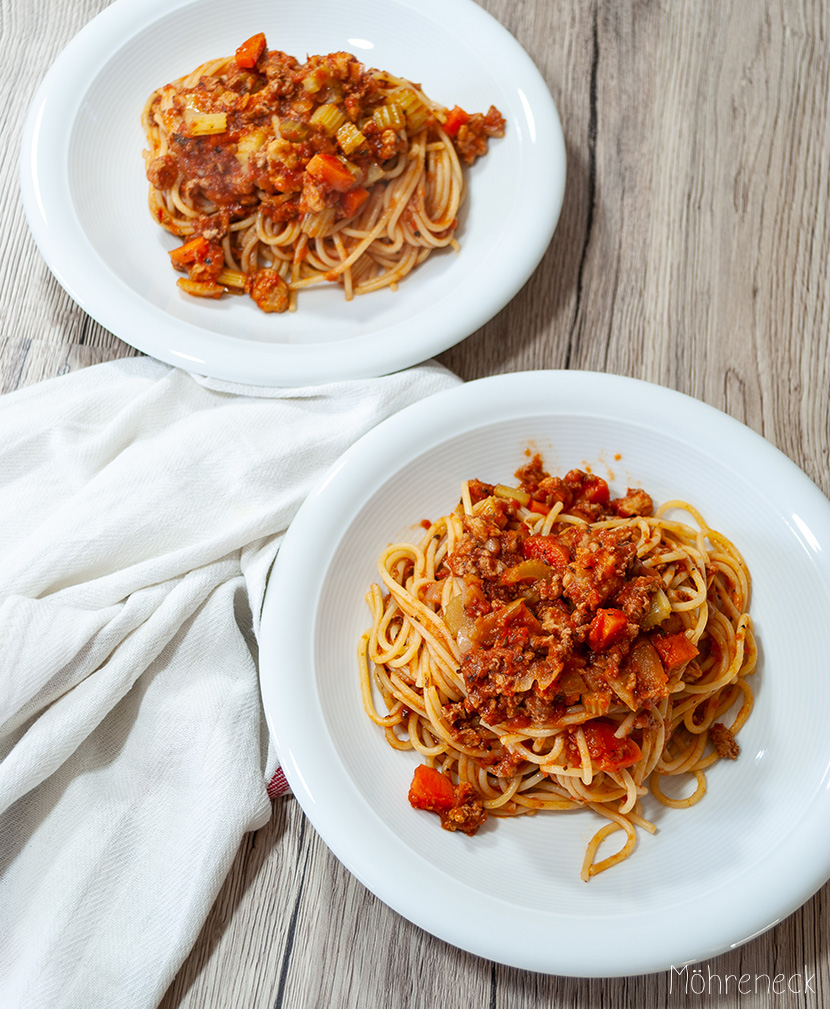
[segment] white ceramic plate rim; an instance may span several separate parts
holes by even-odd
[[[830,799],[826,786],[811,807],[799,811],[798,827],[765,854],[761,870],[738,877],[715,914],[691,900],[676,909],[684,928],[679,934],[633,906],[627,915],[610,915],[599,922],[516,908],[457,882],[424,861],[413,865],[411,849],[378,818],[343,769],[319,711],[314,674],[314,610],[324,576],[342,533],[365,499],[404,460],[446,440],[448,418],[456,435],[503,419],[534,414],[595,415],[654,425],[653,417],[685,434],[693,424],[696,442],[717,458],[728,449],[736,473],[757,483],[761,472],[770,496],[797,501],[800,519],[810,529],[830,530],[830,502],[790,460],[753,431],[711,407],[675,392],[631,379],[581,372],[532,372],[484,379],[429,397],[385,421],[348,450],[300,510],[283,543],[268,588],[262,621],[261,686],[268,724],[295,796],[331,850],[371,891],[404,916],[441,939],[489,959],[532,970],[576,976],[622,976],[681,967],[740,945],[777,923],[807,900],[830,876],[830,858],[824,840],[830,827]],[[526,937],[560,935],[587,928],[594,941],[555,953]],[[830,585],[827,550],[818,553],[824,585]],[[333,502],[344,523],[334,527],[331,520]],[[453,915],[451,908],[464,908],[464,915]],[[586,411],[585,403],[601,404]]]
[[[383,323],[344,321],[339,338],[309,343],[265,342],[231,337],[170,315],[125,283],[99,254],[85,234],[74,204],[67,172],[73,129],[80,109],[104,59],[149,24],[175,10],[195,4],[195,0],[117,0],[82,29],[55,60],[35,96],[24,127],[20,161],[20,180],[24,207],[35,241],[53,274],[68,293],[94,319],[130,345],[168,363],[215,378],[263,386],[296,385],[385,374],[420,362],[454,345],[488,321],[520,290],[540,261],[555,229],[564,195],[565,145],[557,110],[539,71],[509,32],[471,0],[390,0],[390,9],[404,9],[484,40],[490,51],[496,46],[506,75],[525,120],[513,125],[516,136],[522,131],[527,175],[518,189],[520,203],[496,271],[488,254],[473,274],[464,274],[457,302],[446,298],[434,311],[426,287],[423,313],[392,312]],[[326,325],[339,326],[338,315],[325,315]],[[136,96],[136,117],[145,96]]]

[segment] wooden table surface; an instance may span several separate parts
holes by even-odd
[[[568,176],[563,212],[553,241],[530,282],[498,316],[440,359],[465,379],[525,369],[587,369],[646,379],[687,393],[743,421],[778,447],[830,495],[830,303],[827,280],[830,245],[830,5],[816,0],[634,0],[481,0],[535,59],[561,112],[567,146]],[[163,1001],[163,1009],[293,1009],[328,1006],[469,1007],[749,1005],[787,1007],[828,1004],[828,886],[767,934],[702,966],[714,975],[800,975],[807,992],[740,996],[682,994],[667,974],[606,980],[579,980],[526,973],[461,953],[406,922],[366,891],[330,854],[291,797],[276,800],[270,824],[246,838],[198,942]],[[0,267],[0,388],[5,392],[105,360],[138,353],[89,318],[52,279],[29,234],[18,195],[17,162],[24,109],[50,63],[74,34],[107,4],[105,0],[1,0],[0,34],[6,64],[2,75],[0,185],[6,246]]]

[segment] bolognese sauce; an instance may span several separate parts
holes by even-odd
[[[752,694],[745,678],[755,670],[757,653],[748,612],[749,576],[738,550],[685,502],[669,502],[656,509],[648,491],[637,487],[615,497],[605,479],[578,468],[552,477],[538,454],[516,472],[515,487],[468,479],[458,509],[429,526],[421,545],[391,544],[378,561],[385,591],[374,585],[367,597],[374,619],[360,646],[364,705],[396,749],[413,748],[424,756],[409,793],[410,805],[440,814],[443,827],[473,835],[489,817],[589,807],[610,819],[589,844],[582,875],[586,879],[631,854],[635,826],[655,830],[640,812],[641,797],[649,793],[668,806],[688,806],[699,800],[705,791],[704,770],[717,759],[738,757],[737,733],[752,709]],[[674,799],[659,786],[663,776],[685,774],[696,784],[690,797]],[[599,861],[594,856],[607,835],[621,828],[627,835],[622,850]],[[691,512],[698,529],[667,516],[671,507]],[[384,717],[375,711],[370,691],[373,680],[389,711]],[[729,726],[725,717],[737,706]]]
[[[453,242],[463,190],[459,159],[468,166],[487,152],[488,139],[504,135],[505,120],[492,105],[485,114],[445,108],[428,100],[418,85],[366,66],[346,51],[310,56],[303,62],[269,46],[261,32],[242,43],[233,56],[205,63],[188,76],[155,90],[144,109],[146,175],[151,185],[150,209],[158,223],[185,242],[170,255],[174,266],[189,275],[178,284],[187,294],[217,298],[228,290],[245,290],[264,312],[281,312],[290,306],[289,290],[323,281],[344,283],[347,296],[397,281],[432,250]]]

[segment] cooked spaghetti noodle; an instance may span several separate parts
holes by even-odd
[[[391,544],[379,557],[380,582],[366,595],[373,621],[359,648],[364,708],[395,749],[415,749],[422,757],[408,797],[414,806],[439,813],[444,827],[473,834],[488,817],[589,808],[609,819],[588,844],[581,875],[585,880],[630,856],[636,843],[635,828],[656,829],[643,815],[641,800],[648,792],[667,807],[689,807],[706,793],[705,771],[718,759],[738,756],[737,733],[751,712],[753,697],[747,678],[755,670],[757,654],[748,610],[751,577],[738,550],[688,503],[669,500],[655,511],[649,494],[637,488],[612,501],[606,481],[575,469],[562,478],[548,476],[538,455],[517,473],[518,488],[468,481],[457,510],[430,524],[421,544]],[[663,784],[679,774],[692,781],[693,791],[680,799]],[[606,837],[621,830],[625,836],[621,849],[602,858],[599,851]]]
[[[170,254],[174,267],[189,274],[177,282],[190,295],[219,298],[228,291],[246,291],[264,312],[294,310],[298,290],[324,282],[340,283],[347,297],[394,286],[435,249],[458,246],[455,236],[464,189],[461,161],[470,164],[487,150],[488,137],[504,135],[504,119],[492,105],[486,114],[468,114],[457,106],[449,110],[431,101],[416,84],[377,69],[367,69],[352,55],[342,52],[310,57],[302,64],[285,53],[268,50],[263,34],[248,39],[234,55],[204,63],[188,75],[151,93],[141,116],[149,145],[144,154],[150,189],[150,211],[159,224],[185,241]]]

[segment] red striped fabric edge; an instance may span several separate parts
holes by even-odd
[[[290,792],[290,787],[286,779],[282,768],[278,767],[267,787],[267,793],[270,799],[273,800],[280,796]]]

